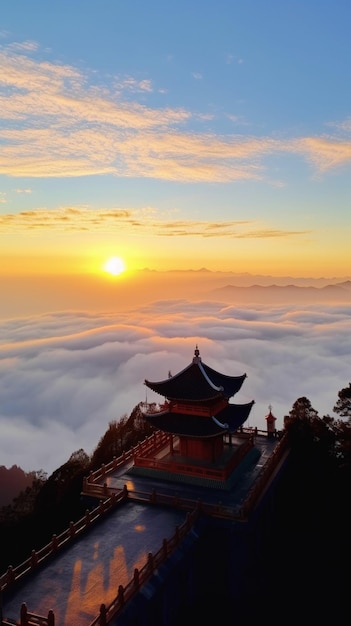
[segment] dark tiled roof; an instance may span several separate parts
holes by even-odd
[[[250,402],[245,404],[229,404],[221,411],[215,416],[217,420],[224,424],[228,424],[228,428],[229,432],[233,432],[243,425],[248,418],[250,414],[252,408],[254,404],[254,400]]]
[[[152,382],[145,379],[145,385],[162,396],[170,400],[205,401],[218,397],[224,397],[228,399],[239,391],[246,377],[246,373],[240,376],[227,376],[216,371],[206,365],[199,360],[198,362],[193,362],[186,368],[177,374],[165,380],[157,382]]]
[[[217,414],[215,418],[211,417],[199,416],[166,411],[155,413],[145,413],[144,416],[147,421],[162,431],[180,435],[198,437],[212,437],[225,432],[235,432],[245,422],[249,415],[254,402],[240,405],[234,404],[229,404],[221,411]]]

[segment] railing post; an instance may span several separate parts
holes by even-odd
[[[139,569],[137,568],[134,569],[134,574],[133,578],[135,587],[138,588],[140,584]]]
[[[37,565],[38,559],[36,551],[33,549],[31,552],[31,567],[35,567]]]
[[[20,626],[28,626],[28,615],[26,603],[22,603],[20,611]]]
[[[48,626],[55,626],[55,618],[53,610],[50,609],[48,613],[48,619],[47,617]]]
[[[100,606],[99,623],[100,626],[107,626],[107,611],[106,607],[104,603],[103,602]]]
[[[51,548],[52,546],[52,551],[56,551],[58,547],[58,541],[56,533],[55,535],[54,533],[52,537],[52,541]]]
[[[10,565],[7,570],[6,578],[7,582],[7,584],[12,584],[15,580],[15,575],[13,570],[13,566]]]
[[[150,551],[148,554],[148,564],[151,571],[153,571],[154,567],[154,558],[152,553]]]
[[[75,526],[72,520],[69,525],[69,534],[72,539],[75,535]]]
[[[90,516],[90,512],[88,508],[85,512],[85,522],[87,527],[89,525],[91,520]]]
[[[124,589],[123,585],[119,585],[118,590],[118,598],[121,606],[125,605],[124,604]]]

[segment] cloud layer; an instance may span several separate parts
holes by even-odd
[[[320,415],[330,414],[337,399],[337,392],[349,382],[349,357],[351,350],[349,327],[351,305],[290,306],[282,305],[272,308],[261,305],[240,307],[218,302],[203,301],[193,302],[184,299],[154,302],[133,311],[102,313],[69,311],[1,321],[0,330],[0,464],[10,467],[15,463],[27,471],[41,469],[50,473],[66,461],[74,450],[84,448],[88,454],[92,452],[111,421],[131,412],[135,405],[146,398],[145,378],[156,380],[166,378],[170,369],[174,374],[188,365],[198,343],[203,361],[214,368],[231,375],[247,373],[248,377],[234,401],[240,402],[255,401],[249,424],[265,429],[265,417],[271,404],[279,428],[295,400],[302,395],[307,396]],[[147,390],[148,400],[160,399]]]
[[[152,107],[147,104],[147,95],[154,92],[152,81],[118,76],[98,81],[95,73],[65,64],[43,60],[41,51],[35,42],[25,42],[0,47],[0,115],[3,122],[0,134],[2,145],[0,160],[0,173],[10,176],[41,177],[66,177],[111,174],[121,177],[138,177],[187,182],[227,182],[239,180],[262,180],[266,177],[265,158],[274,155],[301,155],[318,173],[349,163],[351,159],[351,145],[348,134],[349,120],[331,124],[337,134],[331,135],[289,137],[251,136],[245,131],[245,135],[218,133],[213,130],[213,116],[167,106]]]

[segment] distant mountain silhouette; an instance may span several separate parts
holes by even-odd
[[[10,504],[14,498],[18,496],[21,491],[32,485],[34,475],[25,473],[21,468],[14,464],[12,467],[8,469],[4,466],[0,466],[0,507]]]
[[[268,303],[306,303],[351,302],[351,281],[348,280],[341,283],[327,285],[322,287],[302,286],[293,285],[293,284],[283,286],[274,284],[266,286],[258,285],[254,285],[246,287],[231,285],[226,285],[213,290],[208,294],[228,301]]]

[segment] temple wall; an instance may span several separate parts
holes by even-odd
[[[242,623],[255,608],[253,604],[257,598],[261,598],[270,584],[269,556],[271,547],[275,540],[276,525],[280,524],[276,508],[277,502],[276,496],[284,470],[280,471],[261,503],[248,522],[229,521],[206,517],[202,517],[180,546],[127,606],[125,612],[120,615],[114,626],[184,626],[188,624],[203,626],[224,623],[228,623],[228,614],[233,616],[233,623]]]
[[[219,437],[215,437],[207,439],[193,438],[180,437],[180,452],[181,456],[202,460],[208,462],[213,462],[222,454],[224,445],[223,442],[223,435]]]

